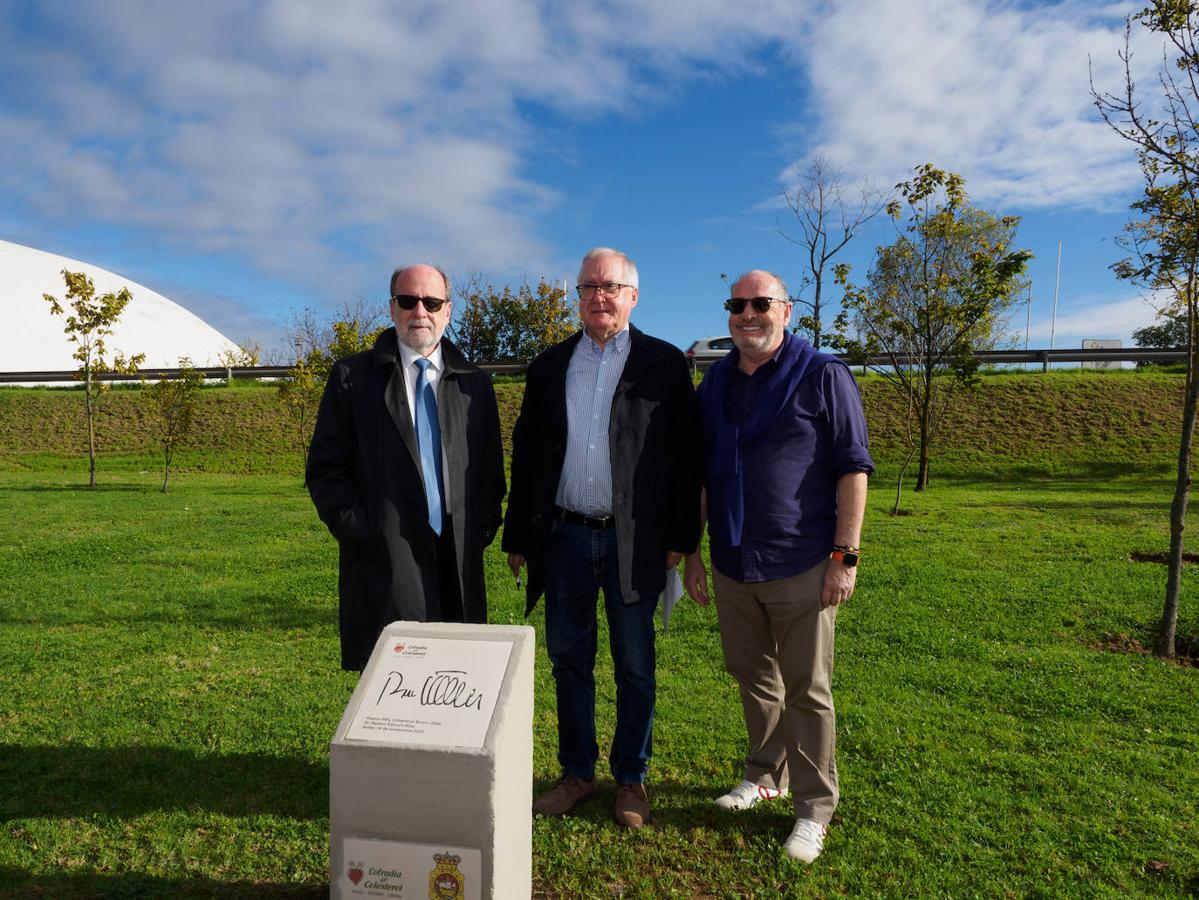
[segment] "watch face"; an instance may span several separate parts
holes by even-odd
[[[851,568],[857,566],[859,559],[859,554],[851,551],[834,550],[830,557],[837,560],[843,565]]]

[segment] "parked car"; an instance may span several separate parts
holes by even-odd
[[[724,356],[733,348],[734,344],[731,336],[716,336],[697,339],[685,353],[694,368],[704,368]]]

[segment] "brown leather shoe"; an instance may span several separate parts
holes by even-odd
[[[577,805],[595,795],[598,789],[595,778],[585,781],[571,774],[563,774],[554,785],[535,800],[532,809],[535,814],[550,816],[563,816]]]
[[[644,785],[639,783],[619,784],[617,791],[614,807],[614,820],[621,826],[634,829],[639,828],[648,823],[651,817],[650,806]]]

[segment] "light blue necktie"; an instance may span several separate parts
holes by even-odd
[[[420,370],[414,388],[416,433],[420,454],[421,466],[428,506],[428,520],[431,528],[437,535],[441,534],[443,526],[443,505],[441,453],[441,440],[436,399],[432,388],[427,379],[427,370],[431,363],[428,359],[422,358],[415,361]]]

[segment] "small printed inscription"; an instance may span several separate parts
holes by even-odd
[[[406,636],[385,645],[381,659],[372,661],[366,693],[346,733],[346,739],[455,746],[482,746],[490,724],[512,647],[509,641],[472,641],[427,638],[419,640]]]

